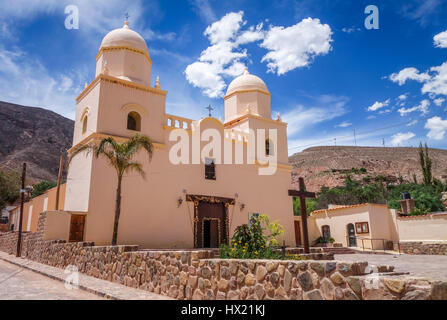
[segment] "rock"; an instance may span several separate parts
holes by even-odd
[[[339,272],[334,272],[330,277],[330,278],[334,284],[339,285],[341,285],[345,283],[345,279],[343,277]]]
[[[228,292],[227,296],[228,300],[240,300],[241,298],[240,293],[237,291],[232,290]]]
[[[308,267],[308,263],[306,262],[300,262],[298,265],[299,269],[302,271],[306,271]]]
[[[256,278],[258,282],[262,282],[267,274],[268,272],[266,268],[264,266],[260,265],[259,265],[256,270]]]
[[[209,279],[211,277],[212,271],[209,267],[203,267],[203,269],[202,267],[200,271],[202,276],[203,277]]]
[[[323,296],[322,295],[320,290],[316,289],[315,289],[306,293],[305,292],[305,297],[309,300],[324,300]]]
[[[223,291],[223,292],[227,291],[227,290],[229,286],[229,281],[225,279],[221,279],[218,283],[217,288],[218,286],[219,291]]]
[[[275,291],[274,295],[274,299],[277,300],[288,300],[288,298],[287,294],[285,290],[282,286],[279,286]]]
[[[231,275],[230,271],[228,267],[221,267],[220,270],[220,274],[221,278],[227,279],[227,280],[229,279]]]
[[[285,270],[285,266],[281,264],[278,267],[277,271],[280,277],[282,278],[284,275]]]
[[[242,284],[245,278],[245,274],[241,271],[239,271],[237,275],[237,282],[238,284]]]
[[[395,293],[400,294],[405,290],[406,285],[406,281],[402,280],[396,279],[385,278],[384,281],[385,286],[391,291]]]
[[[264,286],[264,288],[268,296],[272,297],[274,296],[274,292],[275,288],[273,286],[270,282],[266,282]]]
[[[430,296],[432,300],[447,300],[447,282],[446,282],[437,281],[433,283],[431,287]]]
[[[299,266],[298,264],[294,262],[290,262],[289,264],[288,262],[287,270],[288,268],[289,272],[293,274],[294,275],[298,272]]]
[[[198,277],[196,276],[189,276],[188,281],[188,285],[193,289],[195,289],[197,287],[198,281]]]
[[[247,274],[245,277],[245,285],[248,286],[252,286],[256,283],[256,279],[254,275],[252,274]]]
[[[261,300],[262,300],[265,294],[265,291],[263,285],[258,283],[255,287],[255,293],[260,301]]]
[[[298,276],[297,278],[298,282],[303,290],[307,291],[311,289],[312,289],[313,286],[311,274],[307,271]]]
[[[278,262],[267,262],[266,264],[266,268],[268,272],[271,272],[276,270],[279,264]]]
[[[286,292],[289,292],[291,288],[292,282],[292,275],[290,271],[289,270],[285,270],[284,281],[284,288]]]
[[[238,263],[235,261],[230,261],[229,266],[229,270],[232,275],[236,275],[238,268]]]
[[[290,300],[302,300],[303,298],[303,290],[301,289],[297,289],[295,288],[291,290],[290,295]]]
[[[320,288],[326,300],[333,300],[335,295],[335,287],[334,285],[329,279],[325,278],[321,281]]]
[[[402,298],[401,300],[427,300],[428,296],[428,292],[427,292],[423,290],[415,290],[413,291],[407,292]]]
[[[182,271],[181,273],[180,271],[180,277],[179,275],[180,280],[180,284],[182,285],[186,285],[188,281],[188,277],[187,273]]]
[[[355,295],[353,291],[349,289],[344,289],[343,292],[345,300],[359,300],[359,298]]]
[[[326,275],[328,275],[333,271],[336,269],[336,262],[327,262],[325,267],[325,271]]]
[[[204,296],[201,290],[197,289],[194,292],[193,297],[192,295],[192,300],[203,300]]]
[[[337,262],[337,269],[341,274],[345,276],[349,276],[353,275],[352,266],[352,264],[347,263],[343,262],[339,262],[338,264]]]
[[[320,277],[324,277],[325,270],[325,266],[324,263],[318,262],[313,262],[309,264],[312,270],[313,269]]]
[[[247,287],[244,287],[240,289],[240,297],[243,301],[244,300],[246,299],[248,295],[248,291],[249,291]]]
[[[137,269],[137,267],[133,264],[131,264],[128,269],[128,274],[130,277],[134,277],[136,273]]]
[[[230,279],[229,284],[230,289],[232,290],[236,290],[237,288],[237,281],[236,277],[232,276]]]
[[[353,277],[350,277],[346,278],[346,281],[351,289],[352,289],[357,296],[360,297],[362,296],[362,291],[361,282],[359,278]]]
[[[270,283],[275,287],[277,287],[280,277],[278,272],[274,272],[270,274]]]
[[[342,300],[344,299],[344,295],[343,291],[340,287],[336,287],[335,289],[335,293],[334,293],[336,301],[337,300]]]

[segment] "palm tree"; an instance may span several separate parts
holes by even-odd
[[[151,161],[154,147],[151,139],[147,136],[136,134],[127,141],[120,143],[116,141],[111,137],[105,138],[98,143],[94,143],[82,144],[75,148],[69,155],[68,164],[70,164],[73,158],[80,153],[84,151],[88,154],[92,152],[97,159],[101,156],[106,158],[111,166],[115,168],[118,177],[116,195],[116,199],[114,225],[112,241],[112,245],[117,245],[117,238],[119,221],[121,210],[121,188],[123,175],[128,172],[134,171],[140,174],[145,180],[145,174],[140,163],[132,160],[133,156],[143,149],[149,157],[149,161]]]

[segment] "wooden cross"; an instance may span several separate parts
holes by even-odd
[[[312,192],[307,192],[305,186],[304,180],[301,176],[299,179],[299,190],[289,190],[288,192],[289,196],[298,197],[300,198],[301,220],[302,227],[303,233],[303,242],[304,251],[307,255],[310,253],[309,242],[307,222],[306,199],[306,198],[310,198],[314,199],[316,198],[316,194]]]
[[[130,17],[128,13],[125,14],[126,21],[128,21],[129,17]]]
[[[212,108],[210,104],[206,109],[209,111],[209,117],[213,116],[211,115],[211,111],[214,110],[213,106]]]

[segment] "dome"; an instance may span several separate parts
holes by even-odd
[[[262,79],[256,76],[249,73],[246,67],[244,74],[234,79],[230,84],[227,91],[226,96],[230,95],[238,91],[257,90],[267,93],[269,93],[268,89],[266,85]]]
[[[145,41],[142,36],[135,31],[131,30],[127,22],[122,26],[124,27],[113,30],[106,35],[102,41],[101,48],[108,47],[116,47],[121,46],[130,47],[144,52],[149,54],[147,45]]]

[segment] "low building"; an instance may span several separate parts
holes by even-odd
[[[336,206],[312,212],[308,220],[309,240],[312,245],[321,237],[327,242],[331,237],[336,243],[340,243],[345,247],[356,247],[361,249],[386,250],[398,249],[399,244],[417,242],[428,244],[433,243],[447,243],[447,212],[435,213],[423,216],[401,216],[397,210],[388,208],[386,205],[366,203],[357,205],[345,206]],[[301,217],[295,217],[295,228],[297,243],[300,246],[301,238]]]

